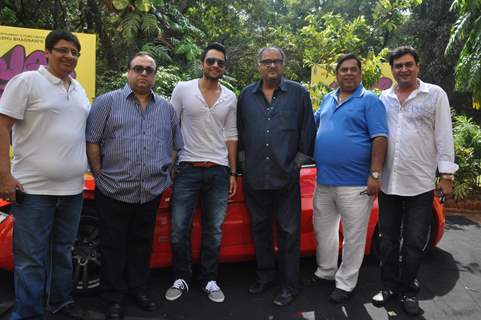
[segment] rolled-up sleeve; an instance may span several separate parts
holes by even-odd
[[[237,141],[238,139],[237,118],[237,99],[234,97],[229,109],[226,119],[224,128],[226,141]]]
[[[435,113],[435,123],[434,134],[438,157],[437,161],[439,172],[451,174],[455,173],[459,167],[454,161],[454,145],[452,131],[452,124],[450,112],[449,101],[445,92],[441,90],[437,90],[437,97]]]

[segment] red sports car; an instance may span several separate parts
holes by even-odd
[[[100,256],[98,248],[98,233],[94,194],[94,180],[90,175],[86,175],[84,198],[84,206],[77,239],[73,252],[76,288],[78,293],[87,293],[98,288],[100,282],[99,278]],[[252,241],[248,213],[243,201],[242,177],[238,177],[238,192],[229,202],[228,210],[223,227],[223,236],[220,254],[220,262],[231,262],[249,260],[254,258],[254,249]],[[164,267],[171,265],[171,252],[170,239],[171,227],[170,206],[171,192],[169,188],[163,195],[158,210],[151,259],[151,268]],[[301,255],[314,255],[316,247],[316,243],[312,222],[312,204],[313,194],[316,182],[316,171],[314,167],[310,166],[301,169],[301,196],[302,206],[301,229]],[[0,255],[0,268],[11,270],[13,268],[12,239],[14,221],[12,216],[9,212],[10,203],[0,200]],[[433,217],[430,232],[431,245],[435,246],[443,235],[445,224],[444,208],[436,196],[433,205]],[[377,198],[375,199],[368,228],[367,239],[365,251],[367,255],[376,250],[378,210]],[[198,208],[194,218],[192,234],[192,258],[198,261],[200,253],[201,226]],[[342,226],[340,232],[342,236]]]

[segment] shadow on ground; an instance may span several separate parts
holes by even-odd
[[[197,283],[193,283],[191,290],[177,301],[171,302],[166,301],[163,295],[170,284],[170,268],[152,270],[151,291],[152,295],[160,304],[159,310],[154,313],[149,313],[139,310],[132,301],[127,301],[126,320],[153,319],[182,320],[212,319],[221,320],[279,320],[283,319],[290,320],[304,319],[309,320],[372,320],[391,319],[395,320],[414,319],[444,320],[459,319],[478,319],[481,311],[481,242],[480,225],[459,216],[449,216],[447,220],[445,234],[441,242],[426,258],[420,271],[419,278],[422,288],[419,295],[421,306],[424,310],[424,314],[415,318],[406,316],[397,301],[390,303],[384,308],[376,308],[371,303],[371,297],[380,289],[379,272],[376,260],[367,256],[360,273],[359,283],[352,298],[346,303],[341,305],[333,305],[326,301],[333,288],[325,285],[314,287],[303,286],[300,295],[291,305],[281,308],[274,306],[272,300],[276,293],[276,288],[258,296],[248,295],[247,288],[254,279],[255,264],[252,262],[221,265],[219,282],[226,296],[226,302],[219,304],[210,302]],[[99,296],[76,297],[77,302],[87,310],[91,319],[103,319],[104,306]],[[0,275],[0,308],[13,300],[12,274],[1,270]],[[304,281],[310,278],[315,268],[315,257],[308,257],[301,260],[301,274]],[[8,312],[4,310],[1,319],[7,319]]]

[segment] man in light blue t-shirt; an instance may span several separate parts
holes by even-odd
[[[340,56],[336,68],[336,78],[339,88],[326,95],[315,115],[315,120],[318,127],[314,156],[317,168],[317,184],[313,204],[314,210],[313,221],[317,243],[317,268],[311,280],[312,283],[327,282],[335,283],[336,287],[329,297],[329,302],[340,303],[349,298],[357,283],[359,270],[363,259],[367,226],[372,205],[372,197],[379,191],[381,174],[387,143],[387,129],[385,108],[376,95],[364,89],[361,83],[362,73],[360,60],[353,54]],[[342,217],[344,242],[341,267],[337,267],[339,247],[339,222]]]

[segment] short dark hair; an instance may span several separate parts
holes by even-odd
[[[61,40],[64,40],[73,44],[74,44],[79,52],[81,51],[81,47],[80,43],[78,39],[75,35],[70,32],[66,30],[53,30],[46,36],[45,41],[45,47],[48,51],[52,51],[52,50],[57,42]]]
[[[399,58],[407,54],[410,54],[414,59],[417,65],[419,62],[419,57],[415,49],[411,46],[401,46],[397,48],[390,52],[389,59],[389,63],[392,68],[394,61],[394,60]]]
[[[274,50],[278,51],[281,56],[281,58],[284,66],[286,58],[286,56],[284,52],[280,47],[274,46],[267,46],[269,47],[264,47],[259,50],[256,57],[257,58],[257,62],[260,63],[263,53],[267,50]]]
[[[214,42],[206,47],[203,51],[201,55],[201,61],[203,62],[209,50],[214,50],[222,52],[224,56],[224,59],[228,59],[226,57],[226,50],[224,45],[218,42]]]
[[[339,69],[343,62],[349,60],[353,59],[356,60],[359,70],[362,70],[362,64],[360,59],[356,55],[352,53],[347,53],[349,54],[343,54],[338,58],[335,71],[337,73]]]
[[[155,64],[155,68],[157,71],[157,64],[155,58],[151,53],[144,51],[140,51],[131,56],[131,57],[128,62],[128,69],[129,71],[131,67],[131,63],[136,57],[143,56],[147,56],[153,59]]]

